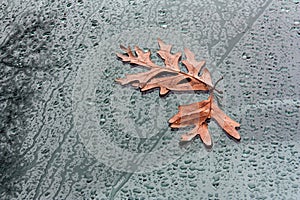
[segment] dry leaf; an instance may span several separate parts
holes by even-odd
[[[170,90],[177,91],[199,90],[206,91],[213,87],[209,71],[205,68],[201,76],[198,76],[200,71],[205,65],[205,61],[201,61],[199,62],[195,60],[194,55],[190,50],[186,49],[185,48],[185,52],[187,59],[181,62],[187,67],[188,73],[182,72],[178,66],[179,58],[181,57],[181,53],[172,54],[170,51],[172,46],[164,43],[159,38],[158,41],[160,48],[161,49],[157,52],[164,61],[165,66],[163,67],[157,65],[152,62],[150,58],[150,51],[144,53],[137,45],[135,48],[136,55],[131,51],[130,47],[126,48],[122,46],[121,47],[128,55],[121,54],[117,54],[118,57],[122,59],[122,61],[143,66],[149,69],[149,71],[133,74],[126,75],[126,78],[120,79],[115,80],[123,85],[131,83],[134,86],[139,87],[142,91],[146,91],[155,88],[160,88],[160,94],[163,95],[167,94]]]
[[[211,118],[217,121],[217,122],[227,134],[240,141],[240,136],[236,129],[240,124],[236,122],[226,115],[217,105],[213,100],[213,94],[215,87],[212,83],[210,73],[207,68],[204,68],[202,73],[199,77],[200,72],[205,65],[205,61],[196,61],[193,53],[189,49],[185,48],[184,50],[186,57],[182,62],[187,69],[187,73],[181,71],[178,64],[182,53],[171,54],[171,45],[164,44],[159,38],[158,41],[160,48],[157,52],[164,61],[165,66],[163,67],[157,65],[150,60],[150,51],[144,53],[137,45],[135,48],[136,55],[132,52],[130,48],[120,47],[125,51],[127,55],[121,54],[117,54],[118,57],[122,59],[122,61],[127,62],[148,68],[149,71],[133,74],[126,75],[126,78],[115,80],[123,85],[128,84],[138,87],[143,91],[149,90],[155,88],[160,88],[160,94],[162,95],[166,94],[171,90],[177,91],[194,90],[210,91],[209,99],[188,105],[183,105],[179,106],[179,112],[169,120],[170,126],[173,128],[179,128],[192,125],[196,126],[188,133],[182,135],[182,141],[190,141],[198,134],[206,146],[212,146],[212,140],[208,130],[207,120]]]
[[[212,146],[212,141],[208,129],[207,120],[211,118],[215,119],[217,122],[227,134],[240,141],[240,136],[236,129],[240,124],[236,122],[229,117],[214,103],[213,98],[213,93],[211,93],[208,99],[203,101],[187,105],[183,105],[179,106],[179,112],[175,115],[169,120],[170,126],[173,128],[179,128],[191,125],[193,125],[196,127],[188,133],[182,135],[182,141],[190,141],[198,134],[206,146]]]

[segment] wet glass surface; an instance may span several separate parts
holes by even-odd
[[[0,4],[0,154],[0,199],[300,199],[300,153],[300,133],[299,123],[300,91],[299,87],[300,69],[300,4],[298,0],[277,1],[265,0],[237,1],[93,1],[56,1],[2,0]],[[199,138],[184,146],[179,144],[180,135],[190,129],[170,130],[167,122],[177,111],[178,105],[200,101],[208,97],[206,93],[172,93],[162,98],[157,90],[143,93],[133,87],[117,85],[114,79],[143,70],[123,63],[116,58],[116,53],[121,52],[119,45],[139,46],[145,50],[151,49],[153,61],[159,64],[163,63],[156,55],[158,37],[173,46],[172,52],[183,52],[184,47],[191,49],[199,60],[205,59],[214,81],[224,76],[218,87],[225,92],[219,98],[219,105],[228,115],[241,124],[240,133],[242,138],[240,142],[232,140],[214,123],[208,124],[213,141],[213,149],[207,150]]]

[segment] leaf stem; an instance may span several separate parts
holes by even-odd
[[[214,90],[218,92],[220,94],[224,93],[223,92],[217,89],[216,88],[217,84],[222,80],[223,80],[224,76],[221,76],[217,81],[211,90],[213,93]]]

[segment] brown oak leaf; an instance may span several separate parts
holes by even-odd
[[[136,55],[131,51],[130,47],[126,48],[123,46],[120,47],[128,54],[126,55],[117,53],[117,56],[122,59],[122,61],[146,67],[149,71],[133,74],[126,75],[126,77],[121,79],[117,79],[116,81],[123,85],[131,83],[132,86],[139,87],[142,91],[146,91],[155,88],[160,88],[160,94],[163,95],[167,94],[170,90],[177,91],[186,91],[193,90],[191,91],[199,90],[206,91],[213,87],[211,78],[210,73],[207,68],[203,68],[203,73],[199,77],[199,73],[204,66],[205,65],[205,61],[196,62],[194,54],[186,48],[185,51],[186,57],[187,59],[181,62],[184,64],[188,71],[187,73],[181,71],[178,65],[181,53],[172,54],[170,51],[172,46],[165,44],[162,40],[158,39],[160,50],[157,52],[164,61],[165,66],[163,67],[157,65],[151,61],[150,56],[150,51],[144,53],[137,45],[135,48]]]
[[[212,118],[217,121],[217,122],[222,128],[226,132],[235,139],[240,140],[240,136],[236,129],[240,124],[236,122],[226,115],[217,105],[213,100],[213,94],[212,91],[208,99],[200,102],[194,103],[187,105],[183,105],[179,106],[179,112],[175,115],[169,120],[170,126],[173,128],[179,128],[191,125],[196,126],[191,131],[183,135],[182,136],[182,141],[189,141],[193,139],[198,134],[206,146],[212,146],[212,140],[208,130],[208,126],[207,121],[208,119]]]
[[[194,129],[182,136],[182,141],[190,141],[197,135],[199,135],[205,145],[212,146],[212,140],[208,130],[208,119],[213,118],[227,134],[240,141],[240,136],[236,128],[241,125],[226,115],[216,104],[213,99],[213,93],[218,82],[213,86],[210,74],[207,68],[201,69],[205,66],[205,61],[196,61],[193,53],[189,49],[185,48],[184,51],[187,59],[182,61],[187,70],[187,73],[181,71],[178,64],[182,53],[171,54],[171,45],[165,44],[162,40],[158,39],[158,43],[160,48],[157,52],[160,57],[164,60],[165,67],[157,66],[150,58],[150,51],[144,52],[139,47],[135,47],[135,54],[131,51],[130,47],[121,46],[121,48],[127,55],[117,53],[117,56],[122,59],[122,61],[127,62],[148,68],[149,71],[133,74],[126,75],[126,77],[121,79],[116,79],[116,81],[123,85],[126,84],[130,84],[141,89],[141,91],[146,91],[155,88],[160,88],[160,94],[162,95],[167,94],[170,90],[179,91],[197,90],[210,91],[209,99],[200,102],[179,106],[179,112],[169,120],[170,126],[173,128],[179,128],[187,126],[194,125]],[[198,74],[203,71],[200,76]]]

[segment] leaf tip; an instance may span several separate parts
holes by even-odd
[[[122,84],[122,79],[121,78],[117,78],[116,77],[115,82]]]
[[[228,129],[226,127],[224,130],[226,131],[228,135],[238,141],[242,140],[241,139],[241,137],[236,128],[236,127],[233,126]]]
[[[204,140],[202,140],[205,146],[205,147],[210,148],[213,146],[212,140],[211,139],[206,141]]]
[[[123,59],[124,55],[120,53],[116,53],[116,56],[119,58]]]
[[[160,48],[161,48],[166,44],[159,38],[157,38],[158,43]]]
[[[232,135],[236,140],[240,141],[241,139],[241,138],[240,134],[236,131],[236,133]]]
[[[181,141],[183,142],[187,142],[191,141],[194,137],[193,135],[192,137],[187,135],[188,134],[183,134],[185,135],[181,135]]]
[[[120,49],[124,50],[122,51],[127,51],[128,50],[125,46],[121,45],[120,44]]]
[[[184,48],[184,52],[187,58],[190,59],[194,59],[194,55],[190,50],[189,48]]]
[[[162,96],[166,95],[169,91],[168,89],[164,87],[160,87],[160,95]]]

